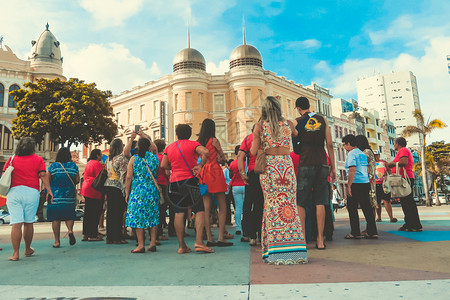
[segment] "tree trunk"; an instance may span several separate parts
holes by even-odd
[[[423,137],[423,143],[421,151],[421,159],[422,173],[422,177],[423,185],[425,196],[426,202],[426,206],[431,207],[432,205],[431,199],[429,195],[429,193],[427,181],[427,175],[425,159],[425,134]]]
[[[439,193],[438,193],[436,180],[434,180],[434,188],[436,197],[436,201],[435,205],[437,206],[441,206],[441,204],[439,198]]]

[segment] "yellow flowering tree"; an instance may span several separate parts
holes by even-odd
[[[24,83],[26,88],[11,92],[17,104],[17,115],[13,122],[13,136],[18,139],[23,136],[34,137],[38,143],[42,141],[46,133],[49,133],[52,141],[58,143],[68,143],[68,145],[99,143],[105,140],[111,141],[117,133],[117,125],[113,118],[113,111],[108,99],[112,95],[110,91],[102,91],[96,88],[96,83],[89,83],[73,78],[67,81],[62,81],[58,78],[53,80],[43,79],[38,79],[36,83]]]

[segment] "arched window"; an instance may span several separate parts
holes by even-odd
[[[8,107],[10,107],[14,108],[18,105],[14,102],[14,96],[13,96],[10,94],[9,94],[8,103]],[[9,87],[9,93],[10,93],[13,91],[20,89],[20,87],[16,84],[14,84]]]
[[[0,107],[3,107],[4,101],[4,85],[0,83]]]

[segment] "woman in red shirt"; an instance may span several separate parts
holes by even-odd
[[[400,175],[406,178],[406,176],[408,177],[410,182],[411,188],[411,192],[408,196],[400,198],[402,209],[404,213],[404,218],[405,224],[398,229],[401,231],[407,231],[418,232],[422,231],[422,227],[419,216],[416,204],[413,198],[414,174],[412,170],[413,162],[413,158],[410,150],[406,147],[407,143],[404,137],[400,137],[395,140],[394,145],[397,154],[392,162],[388,163],[387,166],[392,169],[391,172],[394,173],[396,172],[396,163],[398,162],[400,168]]]
[[[94,180],[102,170],[103,166],[100,162],[102,158],[102,153],[98,148],[91,151],[83,176],[84,180],[80,192],[85,199],[85,206],[83,220],[83,237],[82,241],[100,241],[104,240],[99,236],[97,227],[103,207],[102,193],[96,190],[91,186]]]
[[[35,251],[31,247],[34,231],[33,225],[39,203],[40,190],[39,179],[41,179],[47,191],[47,199],[50,204],[52,201],[53,195],[50,187],[49,176],[46,170],[43,158],[35,154],[35,139],[28,137],[24,137],[19,142],[15,151],[15,155],[6,162],[3,171],[7,169],[11,163],[14,168],[11,177],[11,187],[7,195],[7,205],[11,220],[11,239],[13,250],[13,254],[8,260],[15,261],[19,260],[20,243],[23,235],[25,243],[25,250],[24,255],[28,257],[32,255]]]
[[[232,188],[233,197],[235,201],[235,215],[236,235],[241,235],[242,231],[242,217],[243,207],[245,192],[245,184],[239,172],[239,169],[237,164],[237,160],[234,160],[229,167],[230,175],[231,179],[230,184]],[[235,153],[237,156],[241,145],[237,145],[235,148]],[[245,164],[244,167],[245,169]]]

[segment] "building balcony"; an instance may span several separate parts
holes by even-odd
[[[373,131],[375,131],[376,130],[375,125],[370,123],[366,123],[365,126],[366,130]]]
[[[378,141],[377,139],[372,137],[369,137],[367,138],[369,143],[370,144],[378,145]]]

